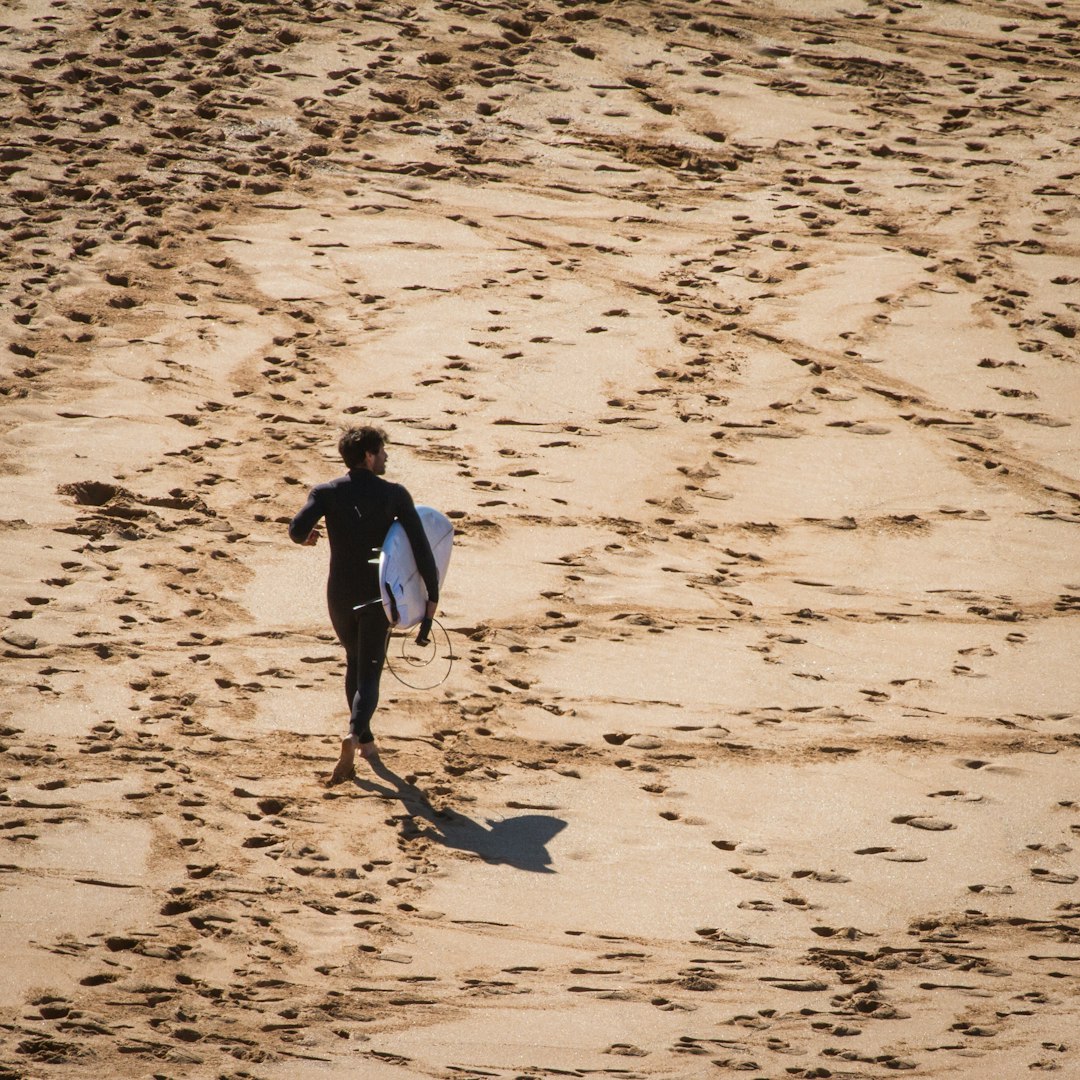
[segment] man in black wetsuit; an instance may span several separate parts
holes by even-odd
[[[426,618],[434,617],[438,598],[438,576],[431,550],[410,494],[404,486],[383,480],[387,459],[385,431],[371,427],[353,427],[344,432],[337,447],[349,474],[312,488],[304,506],[289,524],[289,535],[296,544],[312,546],[319,540],[318,521],[324,518],[331,549],[326,599],[333,628],[347,654],[346,693],[351,711],[350,734],[342,742],[341,755],[330,781],[332,785],[353,777],[355,749],[368,761],[377,755],[369,721],[377,706],[389,624],[380,599],[377,562],[380,549],[392,522],[399,519],[410,541],[417,566],[427,588]]]

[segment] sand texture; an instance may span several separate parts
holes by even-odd
[[[292,0],[0,0],[0,540],[0,1080],[79,1077],[237,1080],[798,1077],[1008,1080],[1043,1072],[1080,1077],[1080,637],[1080,7],[1072,0]],[[340,474],[335,440],[346,423],[376,423],[391,433],[389,476],[452,518],[458,534],[439,614],[455,661],[442,685],[421,690],[386,675],[376,726],[382,763],[328,787],[346,721],[342,654],[324,610],[327,548],[290,545],[284,529],[311,486]],[[413,681],[429,674],[396,652],[395,669]]]

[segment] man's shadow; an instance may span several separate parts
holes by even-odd
[[[365,764],[390,787],[358,775],[355,781],[358,787],[386,798],[398,798],[410,816],[423,818],[431,827],[421,829],[421,834],[449,848],[472,852],[487,862],[539,873],[554,873],[546,844],[568,824],[564,820],[546,815],[528,814],[481,824],[454,810],[435,810],[422,790],[396,774],[378,757]]]

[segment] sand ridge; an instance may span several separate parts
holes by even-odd
[[[619,1076],[985,1077],[1076,1070],[1077,796],[1078,420],[1077,11],[1059,2],[546,3],[178,0],[165,6],[8,0],[0,5],[4,137],[0,238],[3,541],[0,920],[8,962],[0,986],[0,1075],[241,1078]],[[325,788],[344,725],[341,655],[323,610],[324,549],[292,548],[283,531],[311,485],[336,474],[336,431],[362,421],[391,431],[389,475],[453,517],[458,537],[441,613],[456,659],[448,682],[426,693],[387,679],[377,725],[384,761],[349,785]]]

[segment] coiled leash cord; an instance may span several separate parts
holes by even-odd
[[[437,619],[425,619],[420,623],[418,635],[414,639],[408,634],[400,634],[397,639],[400,643],[396,659],[392,653],[393,629],[388,630],[385,649],[386,666],[398,681],[409,688],[421,690],[433,689],[446,681],[452,668],[454,658],[450,638],[444,626]],[[408,681],[395,664],[395,659],[402,670],[418,673],[437,664],[435,672],[421,683]],[[444,662],[446,670],[438,677]]]

